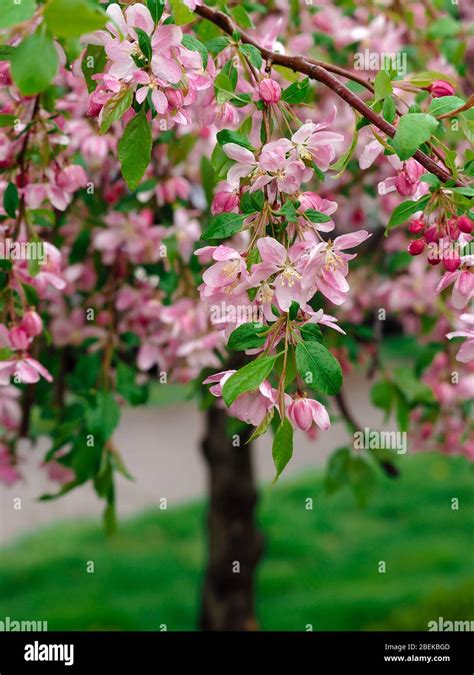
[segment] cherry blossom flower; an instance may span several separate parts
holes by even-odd
[[[460,320],[473,327],[472,329],[462,330],[457,330],[449,333],[445,336],[450,339],[457,337],[464,337],[468,339],[461,345],[456,357],[457,360],[463,363],[467,363],[470,361],[474,360],[474,314],[465,313],[460,315]]]

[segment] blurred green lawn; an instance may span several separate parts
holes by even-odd
[[[440,616],[453,620],[474,619],[474,513],[473,466],[463,459],[429,455],[402,458],[402,478],[396,481],[381,477],[367,509],[359,510],[348,491],[328,498],[323,492],[321,475],[311,472],[262,491],[259,518],[267,540],[267,553],[258,573],[258,616],[263,630],[305,630],[308,623],[316,630],[411,629],[427,630],[427,622]],[[157,509],[120,524],[118,535],[107,541],[99,523],[71,523],[54,526],[0,551],[0,618],[48,620],[50,630],[103,630],[159,630],[162,623],[170,630],[195,629],[205,551],[203,539],[204,510],[202,502],[162,511]],[[305,500],[310,497],[315,501],[313,510],[305,510]],[[451,510],[451,498],[459,498],[460,510]],[[87,561],[94,561],[95,573],[86,573]],[[378,562],[386,562],[386,574],[378,573]]]

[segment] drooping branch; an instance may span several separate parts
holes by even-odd
[[[358,96],[335,77],[330,71],[335,69],[329,64],[319,61],[314,61],[301,56],[291,56],[274,52],[262,46],[249,35],[236,26],[230,17],[221,12],[203,5],[195,8],[195,13],[213,23],[230,36],[235,32],[238,32],[243,43],[251,44],[260,50],[263,58],[276,64],[306,75],[310,78],[323,84],[329,88],[372,124],[391,138],[396,134],[396,128],[373,110]],[[414,157],[426,170],[435,175],[443,182],[453,180],[453,175],[420,150],[416,150]],[[359,81],[360,77],[351,77],[350,72],[338,67],[337,72],[345,77]]]

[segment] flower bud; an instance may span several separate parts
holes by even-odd
[[[307,399],[303,398],[293,400],[288,409],[288,415],[294,426],[304,431],[308,431],[311,427],[313,423],[312,411]]]
[[[409,244],[408,249],[409,254],[413,256],[414,256],[418,255],[422,253],[425,247],[426,242],[424,238],[423,237],[421,238],[416,240],[412,240]]]
[[[454,95],[454,88],[449,82],[441,80],[435,80],[429,88],[431,95],[435,98]]]
[[[452,251],[449,256],[443,259],[443,266],[447,272],[454,272],[459,268],[461,264],[461,260],[458,251]]]
[[[259,84],[258,90],[260,98],[268,105],[276,104],[280,101],[281,97],[281,88],[279,84],[274,80],[270,78],[264,78]]]
[[[237,195],[231,192],[217,192],[213,200],[211,207],[211,211],[212,215],[215,215],[226,212],[231,212],[238,207],[239,203],[239,199]]]
[[[448,231],[450,239],[453,241],[457,240],[459,237],[460,232],[455,219],[451,219],[448,223]]]
[[[179,108],[183,106],[184,102],[184,97],[182,91],[179,89],[168,88],[165,90],[165,94],[169,103],[171,107],[175,108]]]
[[[461,232],[468,234],[471,234],[473,227],[473,221],[468,217],[464,215],[460,216],[457,220],[457,226]]]
[[[435,242],[439,240],[439,235],[438,228],[435,224],[426,230],[424,235],[427,242],[430,243]]]
[[[29,340],[28,335],[25,329],[19,326],[17,326],[9,331],[9,339],[12,346],[15,350],[23,351],[27,349],[29,345]]]
[[[413,234],[419,234],[424,230],[425,226],[424,222],[420,219],[416,219],[416,220],[411,221],[408,228],[410,233]]]
[[[27,335],[31,338],[37,336],[42,332],[43,328],[43,324],[42,320],[40,316],[36,311],[32,310],[28,310],[24,315],[21,322],[20,327],[26,331]]]

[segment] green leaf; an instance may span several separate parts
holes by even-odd
[[[311,209],[309,209],[304,212],[304,214],[311,222],[316,223],[323,223],[331,221],[331,217],[321,212]]]
[[[3,207],[6,213],[12,218],[16,218],[16,212],[18,208],[19,204],[19,200],[17,186],[13,183],[9,183],[4,193],[3,200]]]
[[[225,72],[221,71],[217,76],[214,82],[214,88],[218,104],[222,104],[234,97],[234,87],[229,77]]]
[[[297,213],[294,205],[291,200],[287,200],[282,206],[280,210],[276,212],[276,215],[280,215],[285,217],[288,222],[297,222],[299,217]]]
[[[386,71],[382,70],[376,74],[374,85],[374,89],[375,101],[379,101],[384,99],[386,97],[391,95],[393,90],[390,75]]]
[[[370,397],[373,404],[384,411],[387,419],[390,413],[396,394],[396,393],[392,384],[389,380],[380,380],[373,385],[370,391]]]
[[[434,98],[431,102],[429,106],[429,113],[435,117],[449,113],[461,107],[465,104],[465,101],[459,97],[455,96],[444,96],[442,97]]]
[[[255,27],[251,18],[247,12],[242,5],[237,5],[230,9],[230,13],[233,18],[237,24],[245,28],[253,28]]]
[[[325,490],[327,494],[332,494],[346,485],[349,481],[349,465],[351,457],[350,449],[346,447],[342,447],[335,451],[330,457],[325,477]]]
[[[340,177],[344,172],[352,156],[357,144],[358,138],[358,128],[356,124],[351,143],[347,150],[343,154],[337,161],[330,166],[330,169],[339,172],[332,178],[336,179]],[[327,222],[325,221],[312,221],[315,222]],[[327,220],[330,220],[329,216]]]
[[[225,49],[230,43],[229,38],[222,36],[213,39],[205,43],[206,47],[211,54],[215,56]]]
[[[146,401],[147,393],[145,388],[136,383],[136,370],[124,362],[120,362],[117,368],[116,377],[116,384],[117,392],[129,403],[134,406],[142,404]]]
[[[434,403],[435,399],[432,391],[429,386],[419,380],[419,379],[411,368],[407,366],[394,368],[393,375],[394,382],[409,404],[413,405],[418,403],[425,404]]]
[[[263,435],[268,429],[273,419],[274,415],[274,407],[267,412],[261,424],[257,427],[248,440],[247,443],[249,443],[255,440],[259,437]]]
[[[100,133],[103,134],[107,132],[112,124],[114,122],[120,119],[127,110],[131,107],[133,99],[133,94],[131,90],[127,88],[125,88],[115,94],[108,100],[103,109],[100,128]]]
[[[155,24],[156,26],[163,13],[165,4],[162,0],[146,0],[146,3]]]
[[[217,141],[220,145],[224,145],[230,143],[234,143],[252,151],[253,153],[254,149],[249,140],[237,132],[225,129],[218,132],[216,136]]]
[[[474,197],[474,188],[468,187],[455,187],[451,188],[451,190],[456,193],[468,197]]]
[[[193,12],[186,5],[183,0],[170,0],[170,4],[173,14],[175,20],[177,25],[182,25],[188,23],[192,21],[196,18]]]
[[[91,78],[93,75],[103,72],[107,59],[104,47],[99,45],[88,45],[82,60],[81,69],[85,79],[87,87],[89,93],[93,92],[97,86],[97,82]]]
[[[340,364],[325,346],[316,341],[308,341],[304,342],[299,342],[296,348],[296,362],[298,371],[305,383],[314,389],[318,389],[327,394],[332,395],[337,394],[342,385],[342,372]]]
[[[198,39],[194,35],[184,34],[182,39],[182,43],[184,47],[192,51],[198,52],[201,56],[203,67],[206,70],[208,63],[208,51],[205,45]]]
[[[201,159],[200,165],[200,169],[204,191],[206,196],[206,200],[209,207],[211,203],[212,203],[215,185],[216,185],[216,179],[215,172],[209,159],[204,154]]]
[[[140,49],[142,53],[148,62],[151,62],[152,56],[152,50],[151,39],[149,35],[141,28],[135,27],[134,29],[137,34]]]
[[[394,100],[392,96],[387,96],[384,100],[382,112],[383,117],[388,123],[392,124],[396,117],[396,108]]]
[[[410,216],[418,211],[422,211],[428,203],[430,199],[430,195],[425,195],[416,201],[409,200],[398,205],[393,211],[387,224],[387,232],[394,227],[403,223],[407,222]]]
[[[99,391],[96,395],[95,399],[92,405],[86,408],[86,420],[87,428],[90,433],[99,437],[105,441],[111,436],[118,425],[120,418],[120,408],[113,394],[109,392]]]
[[[227,347],[235,351],[242,351],[248,349],[252,349],[260,347],[264,345],[266,340],[266,336],[259,334],[263,331],[267,331],[267,327],[257,322],[250,322],[241,325],[234,330],[229,337]]]
[[[295,82],[285,89],[282,94],[282,100],[289,104],[302,103],[307,97],[308,93],[310,89],[310,82],[308,77],[302,80]]]
[[[59,65],[58,55],[52,39],[44,34],[34,33],[22,41],[12,54],[11,63],[11,71],[12,79],[24,96],[31,96],[36,95],[46,90],[56,75]]]
[[[245,55],[250,62],[257,70],[261,69],[263,61],[260,50],[253,45],[249,44],[243,44],[239,45],[239,52]]]
[[[149,124],[144,110],[130,120],[126,127],[122,137],[119,142],[118,147],[118,154],[121,166],[122,174],[128,185],[131,191],[135,190],[143,176],[150,162],[152,146],[152,136]]]
[[[418,148],[429,139],[438,126],[438,121],[430,115],[423,113],[409,113],[402,116],[399,121],[397,130],[393,140],[393,146],[397,154],[401,160],[406,160],[413,156]]]
[[[303,340],[307,342],[308,341],[315,341],[321,343],[323,342],[323,336],[320,327],[316,324],[308,323],[303,325],[299,326],[299,330]]]
[[[356,500],[359,506],[362,507],[366,505],[369,497],[375,485],[375,477],[373,469],[366,460],[361,457],[355,456],[357,457],[351,456],[348,466],[348,473],[350,484]]]
[[[440,18],[433,22],[428,28],[427,34],[428,38],[445,38],[457,36],[461,28],[460,23],[448,15]]]
[[[441,183],[441,182],[438,177],[433,174],[429,173],[426,173],[421,176],[420,181],[421,182],[427,183],[431,187],[436,189],[440,187]]]
[[[419,87],[427,87],[432,84],[434,80],[444,80],[450,82],[454,86],[456,85],[456,81],[451,77],[445,74],[438,71],[423,71],[418,73],[413,74],[408,77],[408,81],[412,84]]]
[[[49,0],[46,5],[43,13],[47,26],[55,36],[64,38],[78,36],[103,28],[107,20],[107,16],[103,9],[98,5],[86,0]]]
[[[401,392],[398,392],[396,404],[396,413],[397,421],[400,431],[408,431],[409,425],[409,418],[410,410],[407,402],[405,398]]]
[[[272,370],[275,362],[276,356],[264,356],[256,359],[247,364],[231,376],[224,384],[222,393],[224,401],[228,407],[242,394],[257,389],[262,382],[266,379]]]
[[[201,235],[201,239],[224,239],[229,237],[238,232],[242,229],[243,223],[247,216],[244,214],[222,213],[212,219],[209,226]]]
[[[0,45],[0,61],[10,61],[13,53],[14,49],[12,46],[8,45]]]
[[[32,17],[36,9],[36,3],[32,0],[21,0],[21,2],[16,2],[13,0],[0,0],[0,29],[9,28],[28,20]]]
[[[293,427],[286,417],[281,423],[277,429],[273,440],[272,451],[272,455],[277,473],[276,474],[274,481],[275,482],[281,474],[292,457],[293,451]]]

